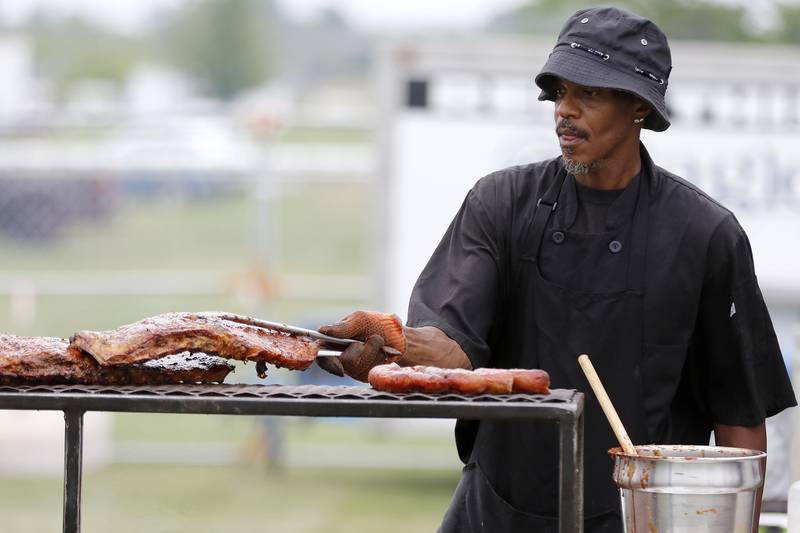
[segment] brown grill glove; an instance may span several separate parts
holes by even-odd
[[[355,379],[366,382],[369,370],[374,366],[395,360],[400,356],[388,359],[382,349],[385,345],[396,349],[403,354],[406,349],[406,341],[403,331],[402,323],[397,316],[371,311],[355,311],[338,322],[330,325],[320,327],[319,331],[324,334],[339,338],[350,338],[365,341],[364,343],[354,343],[347,348],[339,358],[331,357],[321,357],[317,359],[318,365],[325,370],[341,377],[345,373]]]

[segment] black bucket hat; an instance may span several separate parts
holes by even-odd
[[[560,32],[556,45],[535,81],[542,90],[538,100],[554,100],[553,85],[558,78],[580,85],[593,87],[618,89],[638,96],[652,105],[653,110],[645,119],[642,126],[655,131],[665,131],[670,124],[665,101],[665,96],[671,67],[671,56],[666,36],[652,21],[617,8],[603,7],[580,10],[570,17]]]

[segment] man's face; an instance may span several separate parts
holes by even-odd
[[[564,80],[557,80],[554,89],[556,130],[563,156],[569,170],[576,174],[582,174],[602,166],[604,162],[618,154],[621,148],[630,149],[631,143],[638,138],[639,127],[634,124],[638,99],[632,95],[611,89],[595,88],[578,85]]]

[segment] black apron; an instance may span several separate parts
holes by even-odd
[[[632,221],[602,235],[586,236],[559,229],[567,239],[583,239],[589,266],[602,254],[619,248],[612,241],[630,246],[625,289],[612,291],[600,285],[595,292],[582,292],[559,286],[543,278],[538,263],[540,248],[550,218],[558,207],[557,201],[567,174],[562,170],[538,203],[528,228],[513,289],[515,296],[505,319],[517,345],[500,346],[494,361],[498,367],[516,366],[545,369],[550,375],[553,388],[576,389],[586,393],[585,423],[584,500],[585,532],[590,533],[620,533],[622,529],[619,494],[611,478],[613,463],[606,451],[618,444],[577,362],[577,356],[585,352],[589,355],[634,443],[648,442],[642,398],[641,371],[643,348],[643,304],[650,176],[644,169],[638,180],[638,195]],[[503,532],[521,533],[558,531],[558,429],[555,423],[486,420],[479,422],[460,421],[456,429],[460,456],[468,462],[441,527],[441,533]]]

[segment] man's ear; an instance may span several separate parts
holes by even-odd
[[[637,97],[634,109],[634,119],[643,119],[647,117],[652,111],[652,105]]]

